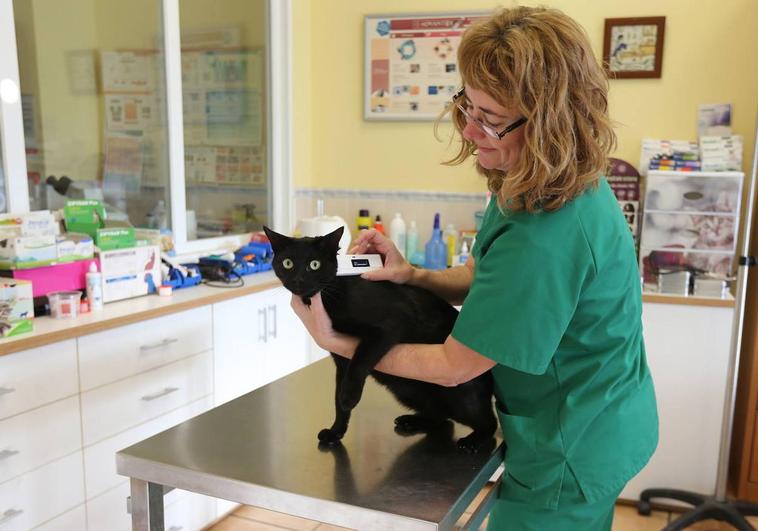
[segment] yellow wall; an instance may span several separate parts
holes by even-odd
[[[438,165],[451,151],[434,139],[431,123],[367,122],[363,120],[363,17],[367,14],[487,10],[514,3],[473,0],[293,0],[295,40],[294,44],[295,184],[300,187],[425,190],[470,192],[482,191],[482,183],[469,164],[454,169]],[[758,98],[758,37],[758,3],[754,0],[636,0],[554,0],[545,2],[520,1],[522,5],[547,5],[563,10],[586,28],[598,57],[602,54],[604,19],[639,16],[666,16],[662,79],[611,80],[611,116],[618,124],[619,146],[616,155],[638,166],[641,138],[696,139],[697,104],[729,102],[733,103],[733,130],[745,138],[744,168],[748,170],[752,154]]]

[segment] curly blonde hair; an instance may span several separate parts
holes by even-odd
[[[525,144],[519,161],[508,171],[484,168],[476,162],[477,171],[487,178],[488,187],[497,197],[500,205],[511,210],[544,211],[556,210],[591,186],[595,186],[608,165],[608,154],[615,148],[616,138],[608,113],[608,78],[594,55],[585,32],[574,20],[558,10],[538,7],[517,7],[497,11],[487,19],[470,27],[463,35],[458,52],[458,62],[464,86],[483,91],[502,105],[516,109],[528,119],[524,132]],[[457,155],[444,164],[457,166],[476,153],[476,145],[462,137],[467,120],[456,106],[451,105],[452,118],[462,145]]]

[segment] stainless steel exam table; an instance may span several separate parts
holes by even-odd
[[[118,473],[132,478],[130,503],[133,530],[163,530],[163,493],[177,488],[357,530],[427,530],[476,529],[489,511],[497,488],[493,488],[465,524],[457,521],[502,463],[504,450],[501,440],[493,441],[491,451],[470,456],[456,451],[455,440],[471,430],[453,423],[436,434],[399,435],[394,432],[394,417],[408,412],[385,390],[369,377],[361,402],[355,409],[342,447],[320,450],[316,434],[333,422],[335,369],[332,360],[327,358],[116,453]]]

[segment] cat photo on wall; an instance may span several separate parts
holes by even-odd
[[[263,227],[273,249],[273,270],[286,288],[309,305],[311,297],[320,292],[324,306],[336,331],[359,338],[359,343],[351,360],[331,353],[336,366],[335,419],[331,427],[322,429],[318,434],[319,445],[338,446],[348,428],[351,412],[359,402],[366,379],[369,375],[389,390],[400,403],[416,413],[398,416],[395,420],[395,431],[402,434],[433,432],[450,419],[472,428],[472,432],[457,441],[458,448],[466,452],[477,452],[491,443],[498,424],[492,406],[493,380],[489,371],[461,385],[449,387],[390,375],[373,370],[375,366],[394,345],[402,343],[442,344],[450,334],[458,314],[457,310],[445,300],[422,288],[385,281],[370,281],[357,276],[337,276],[337,254],[343,226],[325,236],[293,238]]]

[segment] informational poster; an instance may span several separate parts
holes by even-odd
[[[368,120],[436,120],[460,85],[460,79],[457,62],[457,50],[463,32],[473,23],[485,17],[485,13],[470,14],[410,15],[372,15],[365,17],[365,61],[364,118]]]

